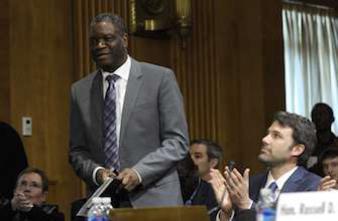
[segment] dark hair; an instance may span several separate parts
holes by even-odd
[[[283,126],[290,127],[293,131],[292,135],[294,142],[294,144],[301,144],[305,146],[304,152],[298,157],[298,161],[297,164],[300,165],[305,166],[308,159],[311,155],[315,147],[317,141],[315,125],[308,119],[297,114],[280,111],[281,112],[277,112],[274,118],[274,121],[276,121]]]
[[[127,29],[124,21],[120,16],[109,13],[103,13],[96,15],[92,20],[90,24],[90,29],[92,29],[95,24],[101,22],[105,21],[108,22],[112,23],[118,30],[120,35],[125,35],[123,34],[127,33]]]
[[[327,159],[331,159],[337,157],[338,157],[338,148],[336,147],[329,147],[321,153],[319,157],[319,161],[321,165],[323,161]]]
[[[218,161],[218,162],[216,166],[217,168],[222,161],[223,157],[223,149],[216,143],[210,140],[206,139],[195,139],[197,140],[192,140],[190,145],[197,144],[202,144],[206,146],[207,148],[207,153],[209,162],[212,159],[217,159]]]
[[[19,176],[18,174],[17,182],[23,175],[33,173],[37,174],[41,177],[42,183],[42,190],[45,191],[43,192],[48,191],[48,178],[45,172],[40,169],[36,168],[32,168],[31,167],[27,168],[20,172]]]

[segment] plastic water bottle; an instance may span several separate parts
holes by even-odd
[[[107,219],[108,221],[109,219],[109,213],[112,208],[113,208],[111,204],[111,198],[109,197],[104,197],[103,199],[102,197],[103,211],[104,214]]]
[[[111,207],[110,200],[110,198],[106,198],[94,197],[92,201],[92,205],[88,212],[87,219],[89,221],[109,221],[109,211]]]
[[[256,205],[256,221],[275,221],[276,215],[276,207],[275,194],[271,191],[273,190],[266,188],[264,188],[260,190],[260,196],[259,200]]]

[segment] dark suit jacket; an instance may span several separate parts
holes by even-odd
[[[196,192],[192,198],[190,199],[191,201],[191,205],[202,205],[207,207],[208,214],[210,219],[210,221],[214,221],[216,220],[216,216],[219,209],[219,207],[213,190],[210,184],[203,180],[201,180],[199,186],[196,187]]]
[[[316,191],[319,184],[321,178],[315,174],[312,173],[308,171],[302,167],[298,167],[296,171],[291,175],[284,185],[280,193],[291,192]],[[252,177],[250,177],[249,186],[249,192],[250,200],[251,198],[254,202],[258,201],[260,189],[261,189],[265,186],[267,179],[268,175],[268,171],[266,171],[266,172],[258,174]]]
[[[129,195],[132,205],[137,207],[152,206],[166,206],[182,204],[182,200],[178,175],[176,169],[176,163],[184,158],[188,150],[188,138],[187,125],[183,105],[183,100],[173,72],[170,69],[146,63],[141,63],[131,59],[131,68],[126,90],[121,123],[119,146],[119,152],[121,168],[133,168],[138,171],[142,179],[142,188],[132,191]],[[103,102],[102,75],[99,70],[72,84],[71,101],[70,130],[70,145],[69,160],[75,171],[89,186],[92,190],[96,188],[91,176],[96,167],[104,165],[103,136]]]
[[[41,206],[35,206],[28,212],[23,212],[13,211],[9,200],[6,201],[2,201],[0,204],[0,220],[7,221],[64,221],[64,215],[58,211],[58,207],[54,205],[46,204],[45,204]]]
[[[237,218],[236,216],[236,221],[256,221],[256,214],[255,210],[247,209],[239,211],[238,210]]]
[[[302,167],[298,167],[296,171],[291,175],[282,188],[281,193],[292,192],[317,191],[318,186],[321,178],[315,174],[308,171]],[[255,220],[256,214],[255,209],[255,205],[259,198],[260,190],[265,186],[267,179],[268,175],[268,171],[261,173],[249,178],[249,193],[250,199],[254,202],[251,209],[239,211],[236,211],[235,220],[238,221],[250,221]]]
[[[296,170],[289,178],[284,185],[280,193],[293,192],[316,191],[318,187],[321,177],[317,176],[317,175],[310,172],[300,166]],[[249,196],[252,201],[253,199],[253,204],[251,209],[243,210],[236,210],[235,215],[235,221],[251,221],[256,219],[255,204],[259,199],[260,190],[265,187],[268,175],[268,171],[266,171],[250,177],[249,182]]]

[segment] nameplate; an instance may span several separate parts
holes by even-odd
[[[290,193],[286,193],[280,194],[277,207],[277,217],[276,221],[298,221],[302,220],[311,221],[338,221],[338,191],[333,190],[331,191],[309,192]]]

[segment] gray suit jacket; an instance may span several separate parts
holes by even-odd
[[[166,206],[182,204],[181,194],[178,176],[176,170],[176,163],[186,156],[188,148],[188,137],[187,126],[181,93],[177,84],[174,74],[170,69],[146,63],[141,63],[132,59],[130,74],[127,85],[121,122],[119,149],[121,168],[133,168],[138,171],[142,179],[142,188],[139,188],[129,194],[132,205],[137,207],[154,206]],[[104,165],[105,155],[103,151],[103,102],[102,75],[99,70],[72,84],[71,99],[70,128],[70,143],[69,160],[75,171],[88,185],[92,191],[95,187],[92,178],[93,171],[96,167]]]

